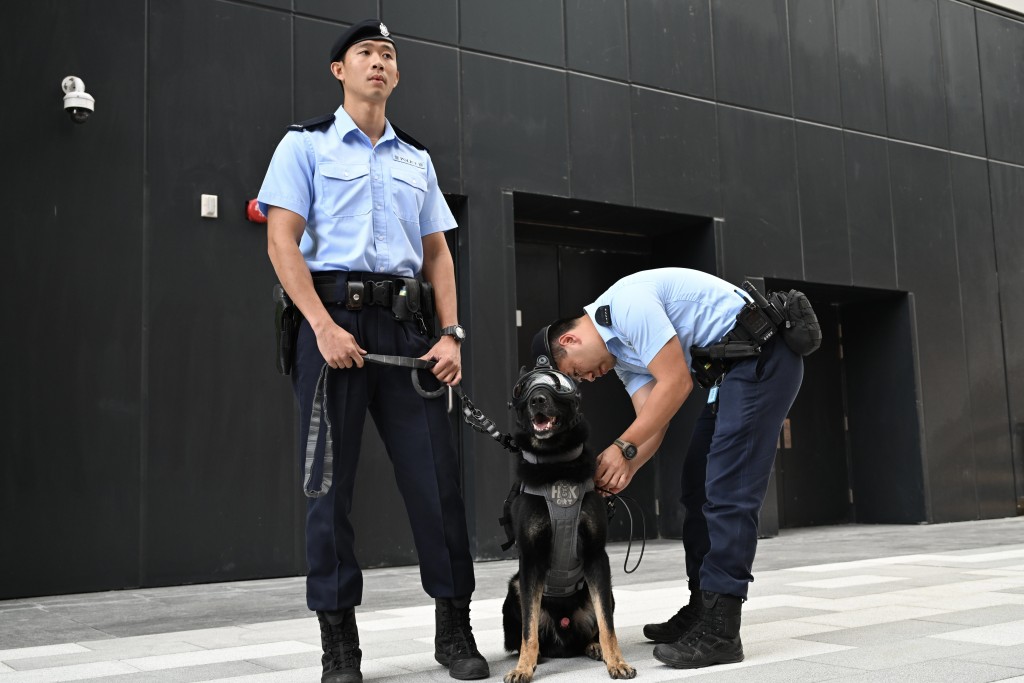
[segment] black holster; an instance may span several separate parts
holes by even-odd
[[[302,314],[287,295],[282,286],[278,283],[273,290],[273,299],[275,303],[276,361],[276,366],[281,375],[289,375],[293,366],[299,328],[302,318]]]

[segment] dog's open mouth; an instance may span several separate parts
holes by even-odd
[[[552,431],[558,425],[558,418],[555,416],[549,416],[543,413],[538,413],[532,416],[533,431],[538,435],[544,434]]]

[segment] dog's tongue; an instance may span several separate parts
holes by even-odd
[[[535,431],[541,432],[550,430],[555,426],[556,418],[542,414],[538,414],[534,416],[532,420]]]

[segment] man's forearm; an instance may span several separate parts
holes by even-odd
[[[446,242],[443,249],[439,249],[425,258],[423,266],[423,278],[433,286],[436,312],[441,328],[458,323],[456,286],[454,272],[454,265]]]
[[[272,238],[269,241],[268,253],[278,279],[290,298],[309,322],[314,332],[318,332],[329,322],[333,322],[315,290],[311,273],[297,245],[289,240],[276,240]]]

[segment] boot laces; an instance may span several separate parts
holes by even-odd
[[[328,651],[331,655],[335,669],[346,669],[359,668],[360,664],[358,657],[359,652],[356,632],[350,629],[346,629],[341,625],[328,625],[324,634]]]
[[[477,648],[470,624],[469,613],[469,608],[452,608],[444,613],[442,619],[443,630],[449,636],[448,643],[449,656],[454,657],[461,655],[477,655]]]

